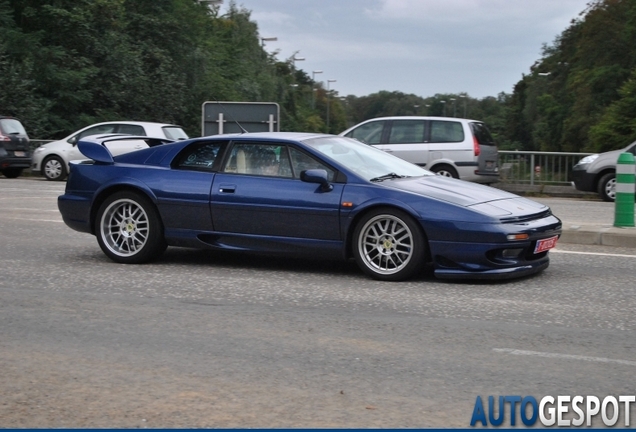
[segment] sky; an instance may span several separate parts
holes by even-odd
[[[264,48],[282,62],[294,56],[306,59],[296,61],[295,66],[340,95],[364,96],[381,91],[397,91],[424,97],[450,93],[467,93],[470,97],[480,99],[502,93],[512,93],[514,85],[530,72],[530,67],[541,58],[543,45],[553,45],[555,40],[586,8],[589,0],[234,0],[236,5],[251,11],[251,20],[257,22],[260,38],[276,37],[278,41],[264,41]],[[219,11],[224,12],[232,0],[225,0]]]

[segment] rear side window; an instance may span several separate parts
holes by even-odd
[[[163,127],[162,129],[166,137],[166,138],[174,140],[184,140],[189,138],[188,136],[183,129],[179,127],[170,126],[168,127]]]
[[[430,123],[431,125],[431,137],[430,141],[434,143],[444,143],[463,142],[465,137],[463,128],[461,122],[432,120]]]
[[[392,124],[391,130],[388,141],[389,144],[421,143],[425,142],[425,121],[411,120],[395,120]]]
[[[92,135],[104,134],[113,133],[115,129],[116,125],[112,124],[108,124],[106,125],[100,125],[92,127],[76,135],[76,141],[77,141],[84,137]]]
[[[215,141],[215,142],[199,144],[195,144],[188,147],[179,155],[173,164],[173,168],[178,168],[191,170],[210,171],[215,170],[218,164],[217,159],[224,142]]]
[[[470,123],[470,126],[475,137],[480,145],[487,145],[494,146],[495,142],[493,138],[488,129],[484,123]]]
[[[364,143],[369,144],[378,144],[381,142],[385,121],[375,121],[367,123],[360,126],[347,134],[345,136],[356,139]]]

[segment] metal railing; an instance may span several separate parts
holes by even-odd
[[[525,151],[513,151],[499,150],[499,160],[500,182],[516,184],[537,185],[570,185],[570,173],[573,166],[582,158],[592,153],[541,152]]]

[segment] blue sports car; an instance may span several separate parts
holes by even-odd
[[[333,259],[354,259],[363,272],[376,279],[394,281],[410,278],[425,267],[432,267],[437,278],[512,278],[540,272],[549,266],[548,250],[555,246],[561,232],[561,221],[544,205],[494,188],[440,176],[355,140],[331,135],[303,133],[247,133],[205,137],[176,142],[147,138],[150,148],[113,157],[105,144],[111,141],[132,138],[117,136],[90,136],[77,143],[88,160],[72,164],[65,192],[57,201],[65,223],[75,230],[95,235],[102,250],[113,261],[121,263],[145,263],[158,258],[168,246],[188,247]]]

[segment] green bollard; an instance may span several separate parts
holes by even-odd
[[[614,227],[634,227],[635,176],[636,168],[636,162],[632,153],[621,153],[617,161],[615,197],[615,218]]]

